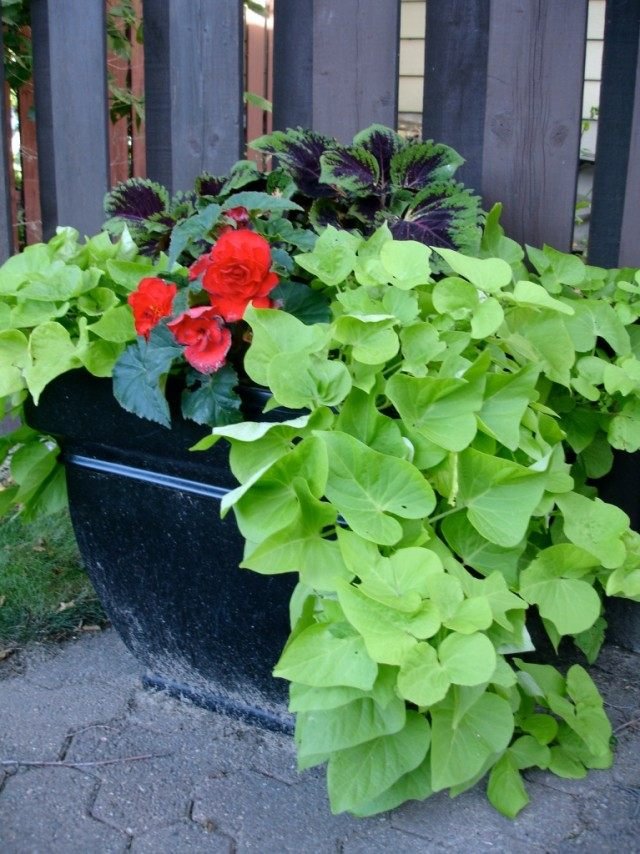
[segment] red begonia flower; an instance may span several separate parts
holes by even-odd
[[[208,305],[189,309],[167,325],[178,343],[185,345],[184,355],[187,361],[197,370],[203,373],[213,373],[222,367],[225,363],[225,358],[231,344],[231,333],[223,324],[221,319],[213,308]]]
[[[136,291],[128,295],[128,302],[133,311],[135,328],[138,335],[148,338],[151,331],[159,322],[163,318],[171,314],[173,300],[177,292],[176,285],[155,277],[148,277],[141,280]]]
[[[249,211],[243,205],[224,211],[224,216],[236,223],[235,229],[230,225],[225,225],[221,226],[218,232],[219,236],[230,231],[248,228],[250,217]],[[191,281],[195,280],[201,276],[212,262],[212,249],[207,252],[202,254],[198,258],[189,268],[188,276]]]
[[[219,238],[210,253],[210,261],[203,274],[203,288],[209,293],[211,304],[219,315],[229,322],[240,320],[250,302],[263,307],[270,291],[278,284],[277,274],[270,272],[271,262],[271,255],[269,243],[265,238],[255,232],[245,229],[226,232]]]
[[[188,274],[189,281],[193,281],[200,277],[205,271],[211,262],[211,251],[203,254],[189,267]]]

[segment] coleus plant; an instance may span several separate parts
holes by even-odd
[[[171,199],[165,188],[147,179],[132,179],[119,185],[106,197],[107,227],[117,235],[125,223],[142,250],[153,255],[174,245],[175,257],[187,263],[199,255],[213,239],[213,229],[217,216],[215,206],[229,207],[229,196],[236,196],[232,206],[272,204],[272,211],[279,208],[285,216],[270,223],[270,236],[304,251],[298,226],[304,230],[328,225],[357,230],[367,236],[386,221],[394,237],[470,252],[477,250],[481,200],[452,177],[464,160],[451,148],[441,143],[406,139],[382,125],[374,125],[356,135],[351,146],[340,145],[336,140],[303,128],[275,132],[252,142],[251,147],[265,155],[275,156],[276,164],[270,172],[263,172],[251,161],[239,161],[227,176],[203,175],[197,179],[194,191]],[[295,203],[287,208],[287,199]]]

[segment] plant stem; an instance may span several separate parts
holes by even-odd
[[[439,521],[466,508],[463,507],[456,507],[446,511],[445,511],[435,516],[429,518],[429,523],[434,523]]]
[[[37,767],[68,767],[73,768],[108,765],[120,763],[140,761],[144,760],[167,757],[172,754],[166,753],[161,754],[148,754],[117,758],[110,759],[79,762],[53,761],[25,761],[16,759],[14,760],[0,760],[0,766]]]

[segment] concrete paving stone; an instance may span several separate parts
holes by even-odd
[[[67,742],[64,758],[67,763],[102,762],[120,758],[124,755],[117,746],[119,737],[130,725],[126,717],[123,715],[108,722],[99,722],[80,727],[72,731],[70,738]],[[92,772],[95,776],[100,777],[102,766],[97,764]]]
[[[446,849],[441,846],[435,846],[423,837],[416,836],[389,826],[379,826],[374,829],[363,831],[356,830],[339,843],[339,854],[387,854],[394,851],[400,854],[411,854],[421,852],[440,852]],[[514,854],[511,850],[508,854]]]
[[[483,851],[492,848],[499,839],[510,853],[517,844],[524,845],[529,853],[548,851],[553,843],[573,836],[582,830],[579,813],[579,801],[572,796],[531,783],[526,785],[532,802],[513,820],[508,819],[492,808],[485,795],[486,784],[482,783],[452,800],[444,791],[424,801],[405,804],[391,814],[392,825],[399,829],[425,837],[438,845],[446,845],[462,835],[470,851]]]
[[[88,807],[94,795],[97,783],[93,777],[72,768],[30,768],[7,778],[0,796],[0,850],[5,854],[86,854],[90,852],[109,854],[126,851],[130,841],[126,835],[90,817]]]
[[[359,820],[343,815],[335,816],[331,814],[323,780],[309,778],[294,787],[256,773],[247,771],[226,775],[212,776],[198,784],[195,791],[192,813],[193,820],[237,839],[239,853],[249,851],[299,854],[306,849],[314,854],[335,853],[339,842],[357,828],[365,830],[373,819]]]
[[[171,732],[179,732],[199,726],[208,726],[217,732],[219,730],[224,731],[232,728],[232,721],[224,716],[213,715],[210,711],[195,705],[189,701],[184,699],[179,700],[162,691],[151,690],[140,688],[135,690],[132,694],[128,710],[128,716],[130,721],[146,728],[164,733]]]
[[[76,685],[51,689],[34,686],[17,677],[0,682],[0,708],[2,712],[2,724],[0,728],[0,759],[57,759],[68,733],[97,721],[106,721],[123,713],[126,708],[126,698],[107,684],[86,687]]]
[[[614,726],[632,718],[634,711],[640,715],[640,678],[638,672],[638,655],[616,647],[604,647],[597,661],[590,669],[590,674],[604,695],[605,704]]]
[[[112,628],[102,632],[83,636],[77,640],[58,645],[49,645],[27,657],[26,661],[27,665],[24,680],[30,684],[52,689],[76,685],[115,685],[123,682],[132,686],[140,684],[141,667],[136,661]]]
[[[581,801],[579,797],[545,787],[536,783],[526,782],[526,788],[531,801],[514,820],[505,819],[514,827],[504,832],[530,846],[533,851],[538,847],[545,851],[552,851],[554,846],[565,840],[570,840],[583,831],[580,809]],[[485,798],[484,789],[481,794]],[[487,801],[486,806],[491,809]]]
[[[263,731],[256,728],[246,734],[245,738],[251,749],[249,760],[249,767],[258,772],[288,785],[297,785],[310,777],[319,777],[324,780],[325,771],[321,768],[301,772],[297,771],[297,762],[294,742],[292,736]]]
[[[160,734],[173,733],[190,740],[196,735],[205,742],[217,740],[217,753],[219,760],[225,758],[224,770],[229,771],[243,767],[251,767],[254,761],[259,767],[266,743],[270,750],[279,744],[293,744],[289,737],[266,732],[243,721],[221,714],[216,714],[197,706],[186,700],[173,698],[164,692],[140,690],[135,692],[128,716],[130,722]],[[278,766],[282,774],[289,773],[293,783],[294,774],[284,768],[289,762],[289,757],[284,757]],[[266,758],[263,763],[265,772],[270,773]],[[276,755],[274,764],[280,760]]]
[[[260,737],[251,728],[222,716],[218,716],[184,705],[180,701],[172,700],[173,708],[172,725],[167,731],[162,728],[169,719],[163,715],[153,723],[153,717],[148,717],[141,724],[139,716],[129,715],[106,724],[82,728],[72,739],[65,756],[67,761],[106,760],[132,755],[163,754],[157,758],[181,757],[188,746],[189,772],[195,776],[216,772],[230,773],[250,766],[257,749],[255,739]],[[96,768],[96,773],[102,776],[113,776],[113,769],[110,765]]]
[[[586,797],[594,791],[606,789],[612,785],[612,777],[610,771],[598,770],[590,770],[584,778],[578,779],[561,778],[549,772],[536,769],[529,769],[522,773],[526,786],[533,783],[543,787],[577,797]]]
[[[622,680],[637,684],[638,676],[638,654],[618,646],[611,644],[606,644],[602,649],[596,663],[592,666],[592,670],[600,670],[618,674]]]
[[[631,683],[619,682],[615,674],[604,674],[604,679],[600,675],[597,681],[603,696],[605,710],[614,730],[624,730],[628,728],[631,721],[640,720],[640,684],[635,685]]]
[[[593,793],[584,799],[580,808],[582,822],[587,830],[597,831],[604,827],[613,830],[621,831],[627,828],[635,827],[640,845],[640,784],[636,787],[614,785],[603,792]]]
[[[7,774],[0,768],[0,854],[67,854],[121,851],[132,838],[133,850],[172,854],[203,851],[270,852],[372,852],[394,847],[400,852],[451,852],[473,854],[490,850],[518,854],[552,854],[568,852],[640,854],[640,820],[635,808],[640,787],[640,727],[634,724],[618,730],[616,764],[611,772],[593,772],[583,781],[560,780],[547,773],[527,772],[531,803],[514,822],[499,815],[486,800],[484,784],[452,801],[444,792],[422,803],[408,804],[385,815],[363,820],[330,814],[323,768],[297,774],[291,739],[141,688],[137,666],[112,631],[66,644],[56,655],[41,649],[25,654],[25,673],[0,680],[0,759],[16,758],[34,761],[64,757],[65,762],[107,763],[112,759],[127,760],[111,764],[93,764],[78,770],[67,767],[29,769]],[[614,726],[618,728],[640,716],[639,656],[609,647],[591,672],[603,691]],[[130,757],[148,754],[156,757],[134,762]]]
[[[235,848],[235,841],[219,832],[209,830],[189,820],[186,820],[150,831],[133,839],[131,850],[135,854],[177,854],[182,851],[191,854],[234,854]]]
[[[615,753],[615,758],[611,773],[612,781],[618,785],[640,787],[640,727],[632,731],[628,729],[620,735]]]
[[[481,852],[493,850],[499,840],[503,844],[509,839],[508,854],[520,854],[516,846],[520,843],[514,837],[513,823],[496,812],[486,801],[484,792],[474,789],[459,796],[453,800],[445,793],[439,793],[421,802],[414,801],[404,804],[389,814],[392,826],[397,829],[422,838],[432,846],[433,850],[456,851],[462,837],[467,852]],[[528,852],[539,851],[528,845]]]
[[[86,730],[74,738],[67,753],[66,761],[87,761],[119,759],[123,761],[94,766],[95,773],[102,780],[91,814],[101,820],[128,833],[144,832],[175,822],[188,815],[192,791],[198,778],[213,770],[225,768],[231,760],[229,756],[220,754],[217,740],[204,733],[190,733],[187,738],[181,733],[160,734],[139,726],[126,724],[123,728],[112,733]],[[137,761],[131,757],[151,756]]]
[[[600,831],[594,832],[589,831],[561,844],[553,850],[553,854],[640,854],[640,844],[637,832],[628,830],[620,833],[604,828]]]

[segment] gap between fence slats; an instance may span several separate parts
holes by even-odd
[[[9,173],[10,143],[10,129],[7,125],[7,118],[8,112],[6,107],[0,111],[0,250],[0,260],[5,260],[13,252],[13,231],[11,213],[11,189],[8,177]],[[0,91],[5,100],[4,67],[0,67]],[[0,32],[0,47],[2,47],[2,36]]]

